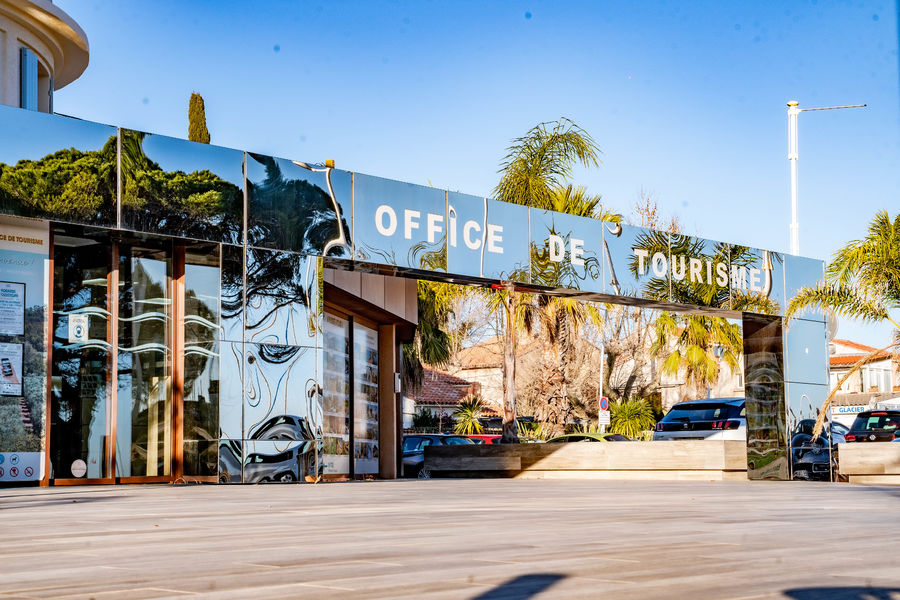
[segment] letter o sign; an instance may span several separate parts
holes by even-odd
[[[397,217],[395,212],[389,205],[380,205],[375,212],[375,225],[378,232],[384,236],[390,236],[395,233],[397,226]],[[387,217],[387,223],[385,223],[385,217]]]

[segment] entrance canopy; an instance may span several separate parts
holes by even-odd
[[[744,320],[748,430],[751,476],[788,478],[787,451],[791,423],[814,414],[827,393],[828,372],[824,316],[811,312],[784,330],[780,320],[787,303],[800,288],[816,284],[823,279],[824,262],[735,244],[578,217],[246,151],[208,145],[60,116],[0,107],[0,213],[117,231],[223,244],[223,256],[243,248],[242,278],[247,286],[249,251],[276,250],[297,263],[305,282],[316,275],[321,283],[323,266],[478,285],[511,285],[532,291],[574,296],[588,300],[708,313]],[[322,321],[321,301],[315,316]],[[313,346],[320,348],[321,340],[314,336]]]

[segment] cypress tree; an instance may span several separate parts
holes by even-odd
[[[210,143],[210,135],[207,128],[206,121],[204,100],[200,94],[193,92],[190,98],[188,115],[189,119],[189,123],[188,140],[208,144]]]

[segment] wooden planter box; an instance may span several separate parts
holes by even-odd
[[[745,480],[747,468],[746,444],[741,441],[668,441],[664,442],[596,442],[440,446],[425,447],[425,467],[432,476],[459,477],[575,478],[662,480]]]
[[[847,477],[850,483],[871,484],[887,484],[900,485],[900,443],[886,442],[858,443],[839,444],[838,451],[839,473]]]

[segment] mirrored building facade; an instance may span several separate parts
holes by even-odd
[[[400,461],[400,345],[412,339],[417,320],[416,279],[422,278],[476,285],[511,284],[523,289],[590,300],[695,312],[743,320],[750,478],[790,479],[793,434],[817,414],[828,385],[825,319],[810,313],[786,326],[780,316],[794,292],[823,278],[823,262],[749,247],[571,216],[285,159],[0,106],[0,342],[14,374],[4,373],[0,406],[25,407],[30,417],[0,433],[0,453],[17,455],[17,479],[61,483],[201,480],[223,482],[314,481],[324,476],[398,476]]]

